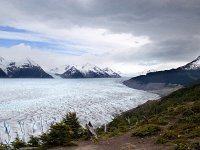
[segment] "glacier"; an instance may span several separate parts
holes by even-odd
[[[67,79],[66,80],[60,79],[0,79],[0,142],[9,143],[15,139],[13,138],[19,137],[26,141],[30,135],[39,136],[42,132],[46,132],[51,124],[52,123],[60,121],[63,116],[68,112],[76,112],[80,121],[83,126],[90,121],[96,128],[111,121],[117,115],[123,112],[136,107],[139,105],[144,103],[148,100],[154,100],[160,98],[158,95],[144,91],[129,88],[122,84],[125,79],[121,78],[107,79]]]

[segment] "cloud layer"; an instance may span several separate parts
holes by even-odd
[[[196,0],[150,0],[95,0],[47,0],[43,1],[39,0],[2,0],[0,7],[0,26],[9,26],[18,29],[23,29],[18,32],[3,31],[0,27],[0,39],[20,40],[23,42],[5,48],[1,43],[0,54],[6,57],[23,57],[30,53],[32,58],[34,55],[38,61],[47,67],[49,63],[43,59],[47,55],[55,60],[55,64],[50,65],[58,65],[61,63],[76,62],[80,63],[85,62],[89,62],[103,65],[107,65],[128,73],[141,71],[151,69],[164,69],[178,66],[187,62],[197,57],[200,53],[200,1]],[[43,46],[27,42],[25,41],[38,42],[44,42]],[[18,47],[23,47],[23,53]],[[62,59],[65,61],[58,61]]]

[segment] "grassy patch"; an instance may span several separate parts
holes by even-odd
[[[133,136],[137,136],[142,137],[154,135],[158,133],[160,130],[161,132],[161,128],[159,126],[152,124],[145,124],[147,125],[140,126],[137,128],[135,130],[132,135]]]

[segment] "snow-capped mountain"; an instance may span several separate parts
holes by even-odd
[[[67,68],[65,72],[60,75],[62,78],[84,78],[84,76],[76,67],[72,66],[68,68]]]
[[[199,55],[196,59],[189,63],[184,66],[180,67],[181,68],[185,70],[200,70],[200,57]]]
[[[200,82],[200,56],[196,58],[196,59],[189,63],[185,65],[175,69],[166,70],[162,71],[151,72],[146,74],[147,75],[142,75],[135,77],[132,78],[126,81],[124,81],[124,84],[130,87],[138,89],[147,90],[159,90],[169,85],[169,86],[176,85],[186,86],[195,84],[196,83]]]
[[[52,76],[51,76],[44,71],[40,66],[33,61],[29,59],[25,59],[19,62],[10,61],[6,61],[5,59],[1,57],[0,60],[0,69],[1,75],[0,77],[3,77],[5,75],[10,78],[52,78]]]
[[[120,77],[120,75],[108,68],[102,69],[94,65],[88,63],[84,65],[65,65],[58,68],[59,67],[50,70],[50,72],[60,76],[63,78],[116,78]]]
[[[104,68],[103,71],[110,75],[112,77],[120,77],[119,73],[114,72],[113,70],[107,67],[108,68]]]
[[[119,78],[120,76],[119,74],[108,68],[106,68],[102,69],[94,65],[88,64],[88,63],[84,65],[62,65],[64,66],[54,68],[47,72],[46,72],[36,63],[30,59],[25,59],[19,62],[13,61],[8,61],[1,57],[0,58],[0,78]]]
[[[4,58],[0,57],[0,77],[2,78],[6,78],[7,76],[6,71],[5,73],[6,69],[7,63]]]
[[[5,72],[0,68],[0,78],[7,78],[7,76]]]

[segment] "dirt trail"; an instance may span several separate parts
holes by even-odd
[[[135,137],[131,137],[131,133],[127,133],[127,134],[121,136],[115,137],[111,139],[97,142],[98,143],[94,143],[90,141],[87,141],[79,142],[77,147],[69,147],[55,148],[52,150],[133,150],[169,150],[173,149],[173,146],[171,145],[167,146],[155,144],[154,139],[150,138],[146,138],[144,139]]]

